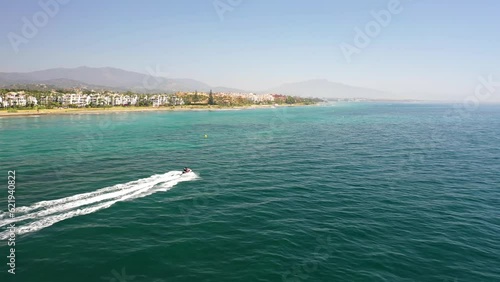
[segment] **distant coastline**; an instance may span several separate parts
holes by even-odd
[[[36,90],[30,89],[17,90],[11,89],[0,89],[0,117],[32,116],[70,114],[94,114],[128,112],[163,111],[191,111],[231,110],[261,108],[270,108],[282,106],[305,105],[316,104],[324,100],[317,98],[311,98],[297,97],[275,94],[236,93],[210,92],[185,92],[149,94],[134,93],[130,91],[123,93],[106,90],[99,91],[75,88],[73,89],[54,89]]]
[[[129,107],[119,107],[97,108],[64,108],[42,109],[37,110],[35,109],[19,109],[14,112],[10,112],[6,110],[0,110],[0,118],[9,117],[18,117],[62,115],[107,114],[134,112],[170,112],[193,111],[219,111],[236,110],[259,109],[269,109],[286,107],[309,106],[319,105],[317,104],[294,104],[290,105],[284,104],[286,105],[259,105],[237,106],[223,106],[215,105],[207,106],[191,105],[162,107],[137,107],[133,106]]]

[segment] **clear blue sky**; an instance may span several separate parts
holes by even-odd
[[[21,72],[58,67],[75,67],[84,65],[94,67],[108,66],[146,73],[147,68],[157,68],[172,77],[198,79],[214,86],[220,85],[255,90],[263,89],[284,83],[323,78],[333,81],[396,92],[464,95],[474,91],[478,76],[492,74],[500,81],[500,0],[401,0],[402,13],[393,14],[389,25],[381,28],[381,32],[348,63],[339,47],[344,42],[354,45],[355,27],[363,28],[374,18],[369,12],[386,9],[390,0],[355,0],[351,1],[319,0],[314,1],[282,0],[243,0],[220,18],[214,6],[214,0],[119,1],[71,0],[60,8],[59,12],[27,42],[19,45],[19,52],[15,54],[8,37],[10,31],[22,36],[23,17],[30,19],[38,12],[43,11],[36,0],[1,1],[0,33],[0,72]],[[221,3],[233,3],[239,0],[217,0]]]

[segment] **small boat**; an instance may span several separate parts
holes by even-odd
[[[182,174],[184,174],[192,172],[192,170],[190,168],[186,167],[185,167],[182,172]]]

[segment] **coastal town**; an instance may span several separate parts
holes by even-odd
[[[263,105],[288,104],[311,104],[320,102],[320,99],[310,98],[295,97],[277,94],[235,93],[226,93],[222,92],[212,93],[212,91],[206,92],[184,92],[153,94],[145,94],[129,92],[120,92],[105,90],[96,90],[80,89],[52,89],[43,91],[39,90],[15,89],[0,89],[0,108],[4,109],[29,109],[38,108],[42,109],[65,108],[88,108],[111,107],[127,107],[134,106],[149,107],[182,106],[195,105],[202,106],[207,105],[230,106]]]

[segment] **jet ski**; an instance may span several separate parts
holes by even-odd
[[[182,174],[186,174],[192,172],[192,170],[190,168],[186,167],[185,167],[182,172]]]

